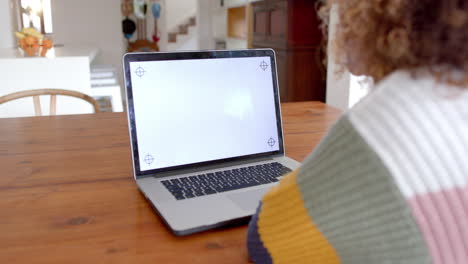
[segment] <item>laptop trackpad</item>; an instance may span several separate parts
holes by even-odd
[[[267,192],[269,188],[265,188],[261,189],[236,193],[231,194],[227,195],[227,197],[243,210],[249,211],[256,210],[263,195]]]

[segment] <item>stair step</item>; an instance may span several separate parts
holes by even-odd
[[[177,30],[179,31],[177,32],[172,32],[168,33],[168,42],[171,43],[176,43],[178,38],[178,35],[188,35],[189,33],[189,28],[195,26],[196,26],[196,17],[194,16],[188,19],[187,23],[179,25]]]
[[[183,24],[185,25],[179,25],[179,32],[177,33],[182,34],[188,34],[188,29],[189,25],[187,24]]]
[[[179,33],[177,33],[171,32],[173,33],[169,33],[168,36],[168,41],[169,43],[173,43],[177,42],[177,34]]]
[[[196,17],[192,16],[194,17],[190,17],[189,20],[188,25],[191,26],[195,26],[196,24]]]

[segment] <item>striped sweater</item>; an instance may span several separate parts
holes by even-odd
[[[428,74],[416,78],[402,70],[391,75],[377,86],[375,91],[342,117],[332,128],[313,153],[306,159],[301,168],[286,176],[263,197],[257,212],[251,220],[248,231],[248,249],[251,260],[257,263],[341,263],[348,264],[403,263],[468,264],[468,89],[462,89],[438,83]]]

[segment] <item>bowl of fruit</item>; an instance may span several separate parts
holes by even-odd
[[[51,40],[45,38],[43,34],[42,34],[34,28],[25,28],[20,32],[16,32],[15,34],[18,39],[18,43],[20,48],[24,51],[25,56],[40,56],[44,57],[49,49],[53,47],[53,44]]]

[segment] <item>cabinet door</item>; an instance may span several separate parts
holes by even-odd
[[[325,73],[323,70],[323,65],[321,59],[321,51],[320,47],[309,47],[311,48],[297,49],[292,52],[290,52],[288,57],[287,88],[287,101],[302,101],[315,100],[324,102],[326,93],[325,82]]]
[[[275,1],[270,4],[269,28],[270,34],[268,37],[268,41],[281,45],[286,45],[288,36],[288,1]]]
[[[267,38],[270,32],[269,33],[270,24],[269,26],[270,18],[270,13],[266,2],[257,2],[253,4],[253,38],[254,42],[264,42]]]
[[[290,45],[295,46],[317,46],[321,44],[323,34],[320,28],[320,21],[318,17],[316,8],[317,0],[290,0],[288,8],[289,16],[288,41]]]

